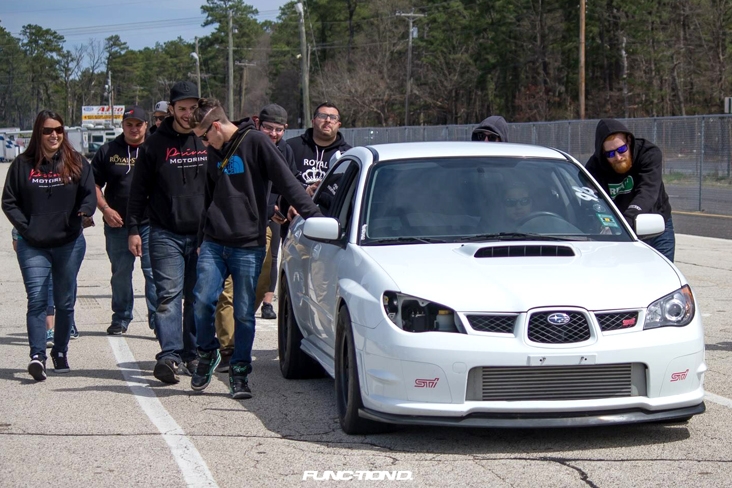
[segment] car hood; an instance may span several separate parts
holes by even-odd
[[[619,243],[597,242],[564,242],[504,243],[437,244],[425,244],[386,246],[368,246],[360,248],[369,256],[392,278],[400,292],[437,302],[459,311],[485,311],[522,312],[535,307],[554,306],[574,306],[595,310],[642,308],[682,286],[682,278],[672,265],[645,244],[638,242]],[[571,248],[574,256],[566,257],[547,256],[525,257],[473,257],[479,249],[526,245],[537,246],[559,246]]]

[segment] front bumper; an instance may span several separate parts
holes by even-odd
[[[380,412],[365,408],[358,411],[361,418],[387,423],[402,425],[423,425],[453,427],[510,428],[542,428],[587,427],[638,423],[683,421],[694,415],[704,413],[706,409],[703,402],[695,406],[661,411],[651,411],[636,409],[619,411],[615,410],[600,412],[574,412],[570,414],[555,415],[551,414],[504,414],[476,413],[461,417],[417,416],[399,415]]]

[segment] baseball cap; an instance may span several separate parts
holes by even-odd
[[[160,101],[155,104],[154,108],[154,112],[162,112],[167,113],[168,109],[168,102],[166,101]]]
[[[138,106],[130,106],[126,107],[123,115],[123,120],[132,119],[136,119],[145,122],[148,120],[146,111],[142,108]]]
[[[174,84],[171,89],[170,94],[170,102],[173,103],[185,99],[199,99],[198,89],[194,83],[187,81],[182,81]]]
[[[287,113],[284,108],[277,104],[270,104],[262,108],[260,112],[259,117],[260,122],[271,122],[284,125],[287,125]]]

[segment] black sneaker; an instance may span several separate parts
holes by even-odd
[[[217,367],[221,359],[221,356],[218,349],[213,351],[207,352],[199,351],[199,357],[197,367],[192,373],[191,388],[196,391],[202,391],[209,385],[216,367]]]
[[[54,373],[66,373],[70,372],[70,370],[66,355],[65,353],[58,353],[52,356],[52,360],[54,367]]]
[[[214,370],[218,373],[225,373],[229,371],[229,366],[230,360],[233,354],[233,348],[225,348],[220,350],[221,360],[219,364]]]
[[[230,365],[229,372],[229,387],[232,398],[237,399],[247,399],[252,397],[251,391],[248,385],[248,374],[251,370],[250,366],[236,364]]]
[[[123,326],[122,324],[116,323],[112,323],[107,329],[106,331],[108,335],[121,335],[127,332],[127,327]]]
[[[271,303],[263,303],[261,307],[261,318],[266,319],[276,319],[277,317],[276,313],[274,311],[273,307]]]
[[[197,369],[199,362],[199,358],[195,358],[189,361],[188,361],[183,364],[179,365],[178,373],[182,375],[189,376],[193,376]]]
[[[153,376],[157,379],[164,383],[171,384],[175,384],[179,382],[178,371],[178,363],[172,359],[168,358],[166,359],[159,359],[156,364],[153,371]]]
[[[34,355],[31,360],[28,366],[28,371],[31,376],[37,381],[44,381],[47,377],[46,372],[45,359],[41,359],[39,355]]]

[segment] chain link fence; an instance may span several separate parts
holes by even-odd
[[[645,138],[659,146],[664,156],[664,180],[674,211],[698,211],[716,214],[732,215],[732,115],[706,115],[699,116],[652,118],[620,119],[636,137]],[[556,148],[565,151],[584,164],[594,152],[594,134],[598,120],[573,120],[565,121],[509,124],[509,142],[533,144]],[[476,124],[470,125],[357,128],[340,130],[346,141],[353,146],[405,142],[432,141],[468,141]],[[287,130],[285,138],[294,137],[301,134],[304,130]]]

